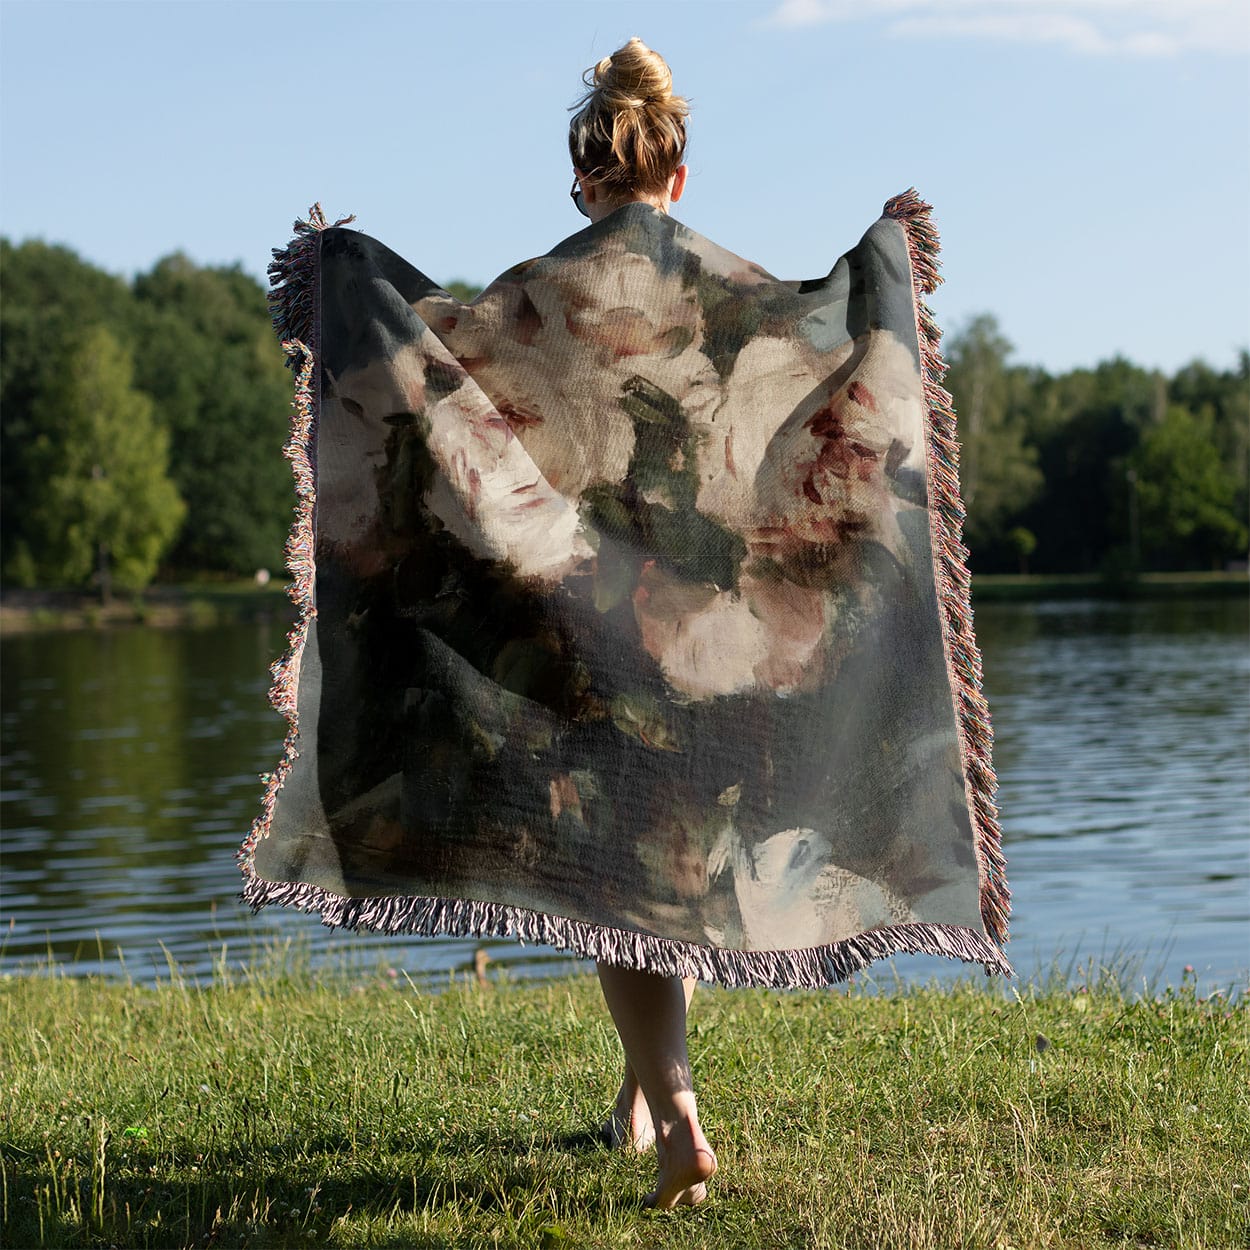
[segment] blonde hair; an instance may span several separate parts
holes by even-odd
[[[689,110],[685,99],[672,93],[672,74],[663,58],[636,37],[586,71],[582,78],[588,90],[572,108],[578,109],[569,126],[569,149],[575,167],[604,186],[610,195],[665,192],[670,178],[683,161],[686,143],[686,120]]]

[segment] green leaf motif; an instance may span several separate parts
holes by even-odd
[[[654,749],[676,753],[683,749],[674,731],[667,722],[660,705],[652,696],[639,693],[617,695],[611,703],[611,716],[617,729]]]

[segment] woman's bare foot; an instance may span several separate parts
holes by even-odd
[[[644,1205],[660,1209],[670,1209],[676,1206],[697,1205],[707,1198],[706,1183],[717,1170],[717,1160],[696,1119],[690,1119],[663,1126],[655,1141],[660,1168],[657,1187],[644,1201]]]
[[[601,1138],[610,1148],[632,1150],[642,1154],[655,1144],[655,1132],[650,1111],[645,1098],[631,1071],[627,1074],[616,1099],[613,1109],[601,1130]]]
[[[627,1062],[626,1078],[616,1108],[621,1123],[629,1125],[629,1136],[644,1123],[641,1108],[635,1116],[638,1086],[642,1089],[654,1129],[659,1168],[658,1186],[645,1198],[645,1205],[662,1209],[701,1203],[707,1197],[706,1182],[716,1172],[717,1160],[700,1128],[686,1042],[686,1015],[695,980],[643,972],[600,962],[597,968],[605,999],[623,1045]]]

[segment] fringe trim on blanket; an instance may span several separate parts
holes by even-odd
[[[260,775],[264,787],[260,811],[237,855],[248,886],[257,880],[252,860],[256,844],[268,834],[278,793],[298,756],[297,692],[300,663],[311,620],[316,614],[313,518],[316,494],[315,470],[312,457],[319,396],[314,383],[320,340],[318,269],[320,234],[329,225],[319,203],[309,209],[309,219],[294,222],[294,238],[285,249],[275,249],[268,271],[272,287],[268,299],[274,327],[296,377],[290,437],[282,452],[291,461],[297,499],[294,520],[285,547],[286,564],[292,578],[287,593],[299,609],[296,622],[288,635],[286,653],[271,666],[270,702],[289,722],[282,755],[274,772]],[[355,220],[350,216],[335,221],[335,227]]]
[[[944,645],[951,682],[979,869],[981,914],[987,931],[1000,943],[1007,942],[1010,904],[997,808],[994,799],[997,781],[992,764],[992,725],[982,690],[982,663],[974,637],[967,549],[960,539],[966,512],[959,489],[959,446],[952,397],[941,385],[946,369],[940,350],[941,332],[922,297],[931,293],[943,281],[938,272],[939,236],[931,220],[932,209],[912,188],[886,202],[882,214],[898,221],[905,229],[910,259],[929,431],[927,451],[931,528]]]
[[[255,846],[269,831],[278,794],[298,754],[297,691],[300,661],[315,608],[313,542],[315,475],[312,453],[319,398],[314,381],[319,339],[318,252],[321,232],[330,224],[315,204],[286,249],[274,249],[269,300],[274,324],[297,376],[291,436],[283,452],[292,462],[298,500],[286,551],[292,582],[289,593],[300,610],[284,656],[272,666],[271,704],[289,720],[279,767],[263,777],[262,807],[238,855],[244,878],[242,898],[255,912],[268,905],[286,905],[319,914],[324,925],[394,934],[507,937],[548,946],[582,957],[669,976],[691,976],[733,987],[819,988],[845,979],[876,960],[896,954],[927,954],[983,964],[986,974],[1013,975],[1012,968],[994,942],[964,926],[916,923],[883,927],[825,946],[783,951],[747,951],[717,948],[574,920],[511,905],[421,896],[348,898],[307,883],[268,881],[256,875]],[[938,350],[939,331],[919,297],[936,287],[937,234],[928,222],[929,208],[911,191],[888,202],[885,212],[903,223],[909,241],[930,424],[930,481],[940,489],[940,520],[933,525],[949,670],[958,677],[960,736],[973,806],[981,883],[982,914],[990,934],[1005,941],[1008,898],[993,801],[994,776],[989,764],[990,724],[980,692],[980,659],[972,639],[965,550],[958,540],[964,512],[959,498],[954,416],[948,394],[938,385],[944,370]]]
[[[269,882],[250,876],[242,896],[255,909],[277,902],[320,914],[323,925],[354,930],[362,928],[392,934],[506,937],[553,947],[583,957],[667,976],[689,976],[731,987],[820,988],[845,979],[874,961],[898,953],[932,954],[984,965],[986,974],[1013,975],[1010,965],[993,942],[963,926],[900,924],[872,930],[840,942],[812,948],[778,951],[745,951],[710,947],[570,919],[515,906],[460,899],[404,897],[345,898],[306,883]]]
[[[308,220],[297,219],[293,226],[294,238],[284,249],[272,249],[273,259],[268,267],[271,289],[267,299],[273,324],[280,342],[299,341],[319,347],[320,335],[319,300],[319,264],[320,233],[330,226],[319,203],[310,207]],[[354,214],[332,222],[334,228],[355,221]]]

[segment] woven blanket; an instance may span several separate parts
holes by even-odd
[[[300,614],[272,696],[291,726],[241,857],[245,901],[315,910],[328,925],[427,934],[510,935],[630,967],[739,985],[822,986],[892,952],[932,952],[1003,972],[1008,904],[961,526],[954,416],[939,380],[938,332],[920,298],[935,286],[937,242],[926,205],[908,191],[821,280],[783,283],[644,203],[631,204],[505,274],[465,305],[379,242],[314,212],[272,264],[274,318],[298,376],[292,442],[299,508],[287,553]]]

